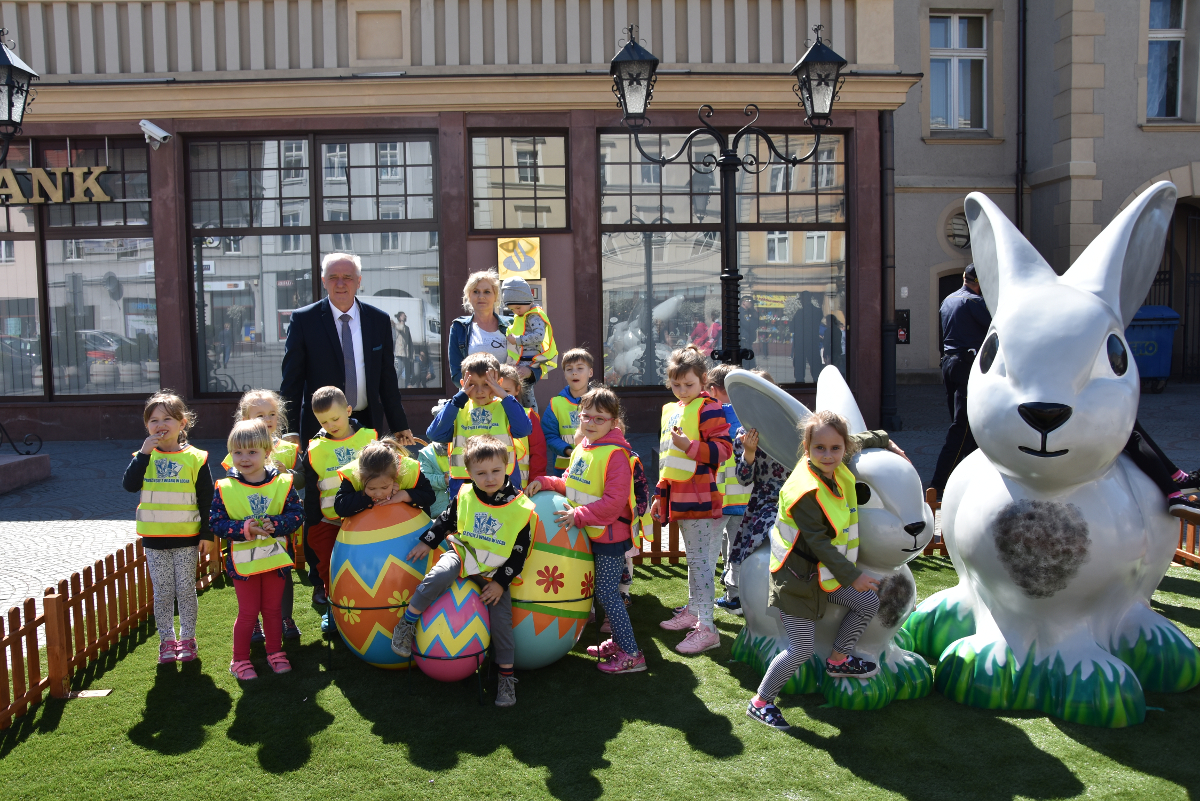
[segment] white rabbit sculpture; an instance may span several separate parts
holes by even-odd
[[[815,657],[796,671],[782,691],[793,694],[821,691],[831,705],[852,709],[878,709],[893,701],[927,696],[933,685],[932,670],[923,658],[907,649],[907,634],[900,629],[914,604],[917,590],[907,563],[919,555],[934,533],[934,518],[923,498],[920,478],[911,464],[901,456],[878,448],[859,452],[848,464],[857,479],[860,547],[857,563],[868,574],[880,580],[880,610],[860,638],[855,653],[881,665],[880,673],[868,680],[829,678],[822,669],[847,609],[831,603],[817,624]],[[732,648],[733,658],[755,666],[761,673],[789,643],[777,610],[767,607],[769,543],[765,543],[745,560],[741,566],[739,586],[745,623]],[[837,367],[827,366],[818,377],[816,408],[836,411],[849,421],[851,434],[868,430],[852,393]],[[743,426],[763,431],[785,422],[778,419],[756,420],[753,406],[745,416],[737,406],[737,370],[725,379]],[[762,378],[756,388],[783,394]],[[800,419],[810,414],[797,400],[790,403],[801,411]]]
[[[951,700],[983,708],[1034,710],[1075,722],[1116,728],[1144,720],[1144,691],[1185,691],[1200,682],[1200,652],[1174,625],[1150,609],[1149,600],[1172,559],[1179,529],[1157,487],[1122,452],[1134,425],[1139,399],[1139,375],[1123,336],[1157,271],[1176,196],[1175,186],[1161,181],[1142,194],[1107,226],[1064,275],[1058,276],[988,197],[972,192],[964,203],[980,285],[993,320],[969,377],[968,412],[978,449],[961,462],[946,485],[942,508],[942,531],[961,583],[924,601],[906,623],[916,648],[937,665],[936,687]]]

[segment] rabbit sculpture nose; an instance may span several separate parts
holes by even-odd
[[[921,533],[926,526],[925,522],[921,521],[919,522],[911,523],[904,526],[904,529],[906,533],[915,537]]]
[[[1073,408],[1064,404],[1033,402],[1018,405],[1018,412],[1025,422],[1044,436],[1064,425],[1073,413]]]

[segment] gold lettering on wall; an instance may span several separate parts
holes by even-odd
[[[17,181],[13,170],[8,168],[0,169],[0,197],[3,197],[7,202],[21,204],[28,202]]]
[[[49,171],[55,176],[53,182],[47,174],[47,170],[40,168],[30,168],[30,173],[32,181],[32,192],[28,202],[36,204],[42,203],[48,200],[53,203],[62,203],[64,194],[63,174],[67,168],[53,168]],[[41,189],[46,190],[46,197],[42,198]]]
[[[89,200],[84,191],[90,191],[92,195],[90,199],[92,202],[102,202],[111,201],[111,197],[106,194],[97,183],[97,178],[108,170],[108,166],[98,166],[96,167],[73,167],[69,168],[73,177],[74,193],[71,198],[70,203],[85,202]],[[90,169],[90,174],[85,175]]]

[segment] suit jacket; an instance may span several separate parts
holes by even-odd
[[[288,406],[291,426],[295,430],[296,410],[299,410],[299,429],[303,442],[307,443],[321,429],[311,410],[312,393],[323,386],[335,385],[345,391],[346,385],[341,341],[327,298],[293,312],[285,345],[280,392]],[[373,306],[359,302],[368,407],[354,414],[362,426],[377,428],[385,418],[392,431],[409,430],[394,365],[393,329],[387,313]]]

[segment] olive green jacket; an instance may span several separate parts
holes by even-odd
[[[851,585],[863,573],[832,544],[836,533],[821,508],[814,490],[800,497],[790,510],[798,531],[797,543],[780,570],[770,575],[770,588],[768,604],[785,614],[816,620],[823,616],[828,600],[827,594],[819,586],[816,564],[809,561],[804,552],[814,557],[832,572],[836,580],[843,586]],[[889,447],[889,435],[881,430],[850,435],[864,449]],[[831,480],[825,481],[837,495],[836,484]]]

